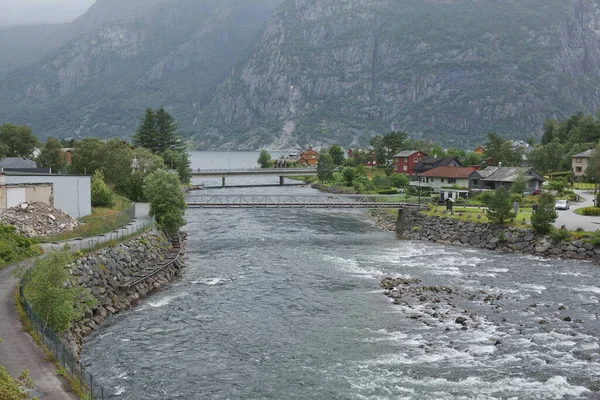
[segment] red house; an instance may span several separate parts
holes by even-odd
[[[317,152],[310,147],[310,148],[301,153],[298,161],[298,165],[305,166],[313,166],[317,164],[318,160],[318,152]]]
[[[395,172],[407,175],[415,175],[416,173],[413,169],[421,160],[428,155],[420,151],[414,150],[406,150],[394,155],[394,170]]]
[[[372,151],[366,156],[366,160],[363,165],[369,167],[373,168],[377,167],[377,162],[375,159],[375,155]],[[347,152],[348,159],[354,159],[356,156],[365,154],[363,153],[365,152],[357,149],[356,154],[355,154],[354,150],[350,149],[349,149]]]

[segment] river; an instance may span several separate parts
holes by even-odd
[[[111,317],[84,345],[83,362],[114,399],[561,399],[599,399],[600,356],[600,326],[597,316],[600,291],[598,267],[594,264],[497,253],[475,249],[397,240],[393,233],[380,231],[361,211],[286,210],[188,210],[185,230],[189,233],[187,266],[180,281],[141,302],[137,308]],[[378,284],[386,276],[421,279],[421,285],[444,285],[452,288],[454,293],[443,297],[433,313],[426,303],[393,304]],[[299,187],[243,189],[255,193],[311,193],[312,189]],[[459,314],[469,318],[468,328],[454,322]],[[214,193],[235,193],[234,189],[220,189]]]

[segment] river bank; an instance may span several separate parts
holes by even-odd
[[[110,316],[135,306],[139,300],[166,286],[179,276],[185,265],[183,261],[187,237],[183,233],[181,239],[172,240],[156,229],[152,230],[116,246],[99,250],[78,258],[72,273],[75,283],[87,289],[96,299],[98,304],[94,309],[87,312],[81,320],[73,324],[69,331],[63,334],[63,339],[78,360],[85,338],[92,332],[100,327]]]

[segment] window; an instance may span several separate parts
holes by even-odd
[[[441,178],[441,183],[444,183],[444,178]]]
[[[403,167],[403,171],[407,171],[407,167],[405,164]]]
[[[408,157],[405,157],[404,160],[404,162],[408,162]]]
[[[576,167],[576,172],[577,172],[581,173],[582,171],[582,167]]]
[[[448,183],[454,184],[456,183],[456,179],[454,178],[449,178],[448,181]]]
[[[479,180],[477,179],[473,179],[472,182],[473,186],[479,186]]]
[[[577,158],[576,161],[577,163],[581,163],[581,158]]]
[[[419,161],[418,157],[414,157],[414,162],[419,162]]]

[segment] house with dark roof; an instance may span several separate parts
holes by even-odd
[[[452,157],[446,157],[440,158],[428,156],[421,159],[421,161],[414,166],[413,169],[417,174],[421,174],[432,169],[440,167],[461,167],[460,162],[456,159]]]
[[[512,167],[490,166],[482,170],[474,171],[469,177],[469,187],[473,190],[494,190],[503,187],[507,190],[511,189],[513,183],[522,175],[526,183],[525,193],[530,193],[541,188],[544,181],[543,177],[531,167]]]
[[[414,167],[425,157],[428,155],[418,150],[406,150],[408,151],[403,151],[393,156],[394,163],[393,166],[394,172],[395,172],[407,175],[415,175]]]
[[[38,173],[50,173],[50,168],[38,168],[37,164],[32,160],[26,158],[16,157],[6,157],[0,161],[0,171],[13,172]]]
[[[596,150],[592,148],[583,152],[576,154],[572,156],[572,173],[575,180],[578,181],[583,177],[587,168],[589,164],[589,160],[595,151]]]
[[[468,197],[470,178],[471,174],[476,171],[473,167],[444,166],[431,169],[425,172],[421,173],[419,177],[420,181],[415,182],[411,182],[411,186],[425,187],[431,189],[433,193],[440,193],[440,198],[445,199],[455,199],[459,197]]]

